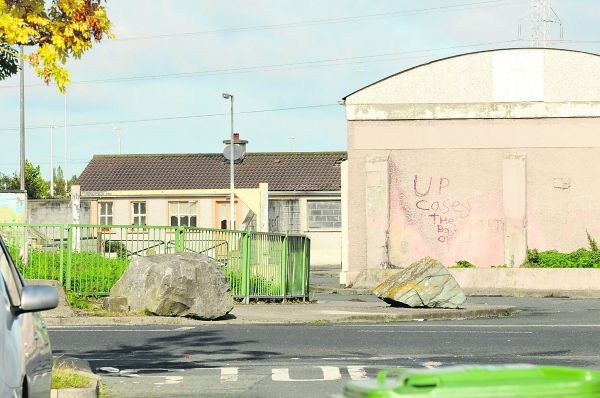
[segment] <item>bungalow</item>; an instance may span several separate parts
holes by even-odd
[[[90,223],[101,225],[154,225],[214,228],[230,228],[230,162],[221,154],[129,154],[125,155],[95,155],[78,178],[81,200],[90,203]],[[249,153],[234,166],[235,174],[235,229],[250,229],[262,231],[305,234],[311,238],[311,261],[312,265],[341,264],[341,165],[346,159],[346,152],[282,152],[278,153]]]

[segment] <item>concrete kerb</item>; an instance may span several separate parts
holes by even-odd
[[[232,324],[288,324],[366,322],[384,322],[405,321],[471,319],[485,317],[505,317],[515,315],[518,311],[515,307],[469,304],[460,309],[412,308],[404,308],[392,307],[382,302],[322,301],[315,303],[296,303],[292,304],[272,303],[261,303],[246,305],[236,305],[228,317],[222,320],[206,321],[177,317],[137,316],[99,317],[88,316],[84,317],[80,316],[59,318],[45,318],[48,325],[53,326],[136,326],[151,325],[194,326]]]
[[[98,398],[100,391],[100,377],[93,373],[87,361],[75,358],[56,356],[54,358],[55,364],[64,364],[70,367],[76,372],[88,377],[91,381],[91,386],[86,388],[76,388],[52,389],[50,397],[53,398]]]

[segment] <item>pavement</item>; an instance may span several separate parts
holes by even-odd
[[[516,307],[465,302],[463,308],[455,309],[419,308],[406,308],[392,307],[365,290],[344,288],[340,286],[337,277],[339,270],[330,266],[311,269],[311,300],[273,303],[258,302],[247,304],[236,304],[231,312],[223,319],[212,321],[204,321],[186,318],[149,316],[80,316],[62,305],[57,309],[43,313],[45,321],[48,326],[99,326],[122,325],[179,325],[226,324],[283,324],[306,323],[322,324],[327,323],[420,321],[435,320],[451,320],[514,316],[519,312]],[[82,391],[54,390],[52,397],[98,397],[98,388],[97,381],[93,387]],[[60,361],[69,361],[76,369],[97,379],[85,361],[74,361],[69,358],[56,358]]]
[[[115,325],[156,325],[160,324],[181,325],[195,325],[216,323],[223,324],[282,324],[305,323],[379,322],[469,319],[487,317],[502,317],[515,315],[518,310],[514,307],[501,305],[471,304],[468,299],[461,309],[422,308],[407,308],[393,307],[374,296],[369,290],[342,288],[337,280],[338,270],[330,267],[311,269],[311,298],[305,301],[271,302],[253,302],[249,304],[238,303],[226,317],[220,320],[208,321],[177,317],[143,316],[80,316],[61,308],[43,313],[46,323],[51,326],[70,326],[87,325],[92,326]]]

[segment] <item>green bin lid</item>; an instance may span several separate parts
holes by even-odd
[[[350,382],[345,386],[343,395],[334,397],[349,398],[494,398],[600,398],[600,372],[592,370],[568,367],[512,364],[514,365],[472,366],[453,366],[434,369],[392,369],[379,372],[377,379],[372,379]]]

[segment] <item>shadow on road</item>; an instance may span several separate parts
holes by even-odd
[[[282,354],[275,351],[263,351],[250,349],[256,341],[250,340],[231,340],[220,337],[218,331],[211,330],[173,331],[159,337],[149,337],[147,332],[137,332],[115,330],[110,332],[112,341],[127,340],[127,342],[111,347],[85,350],[80,348],[75,352],[68,350],[53,349],[53,355],[58,356],[72,356],[89,361],[93,371],[100,371],[104,368],[112,368],[103,371],[110,373],[117,373],[122,369],[137,370],[133,373],[143,373],[162,372],[173,369],[214,368],[216,362],[231,362],[247,360],[252,361],[277,358]],[[119,339],[114,336],[119,333],[123,333],[123,339]]]

